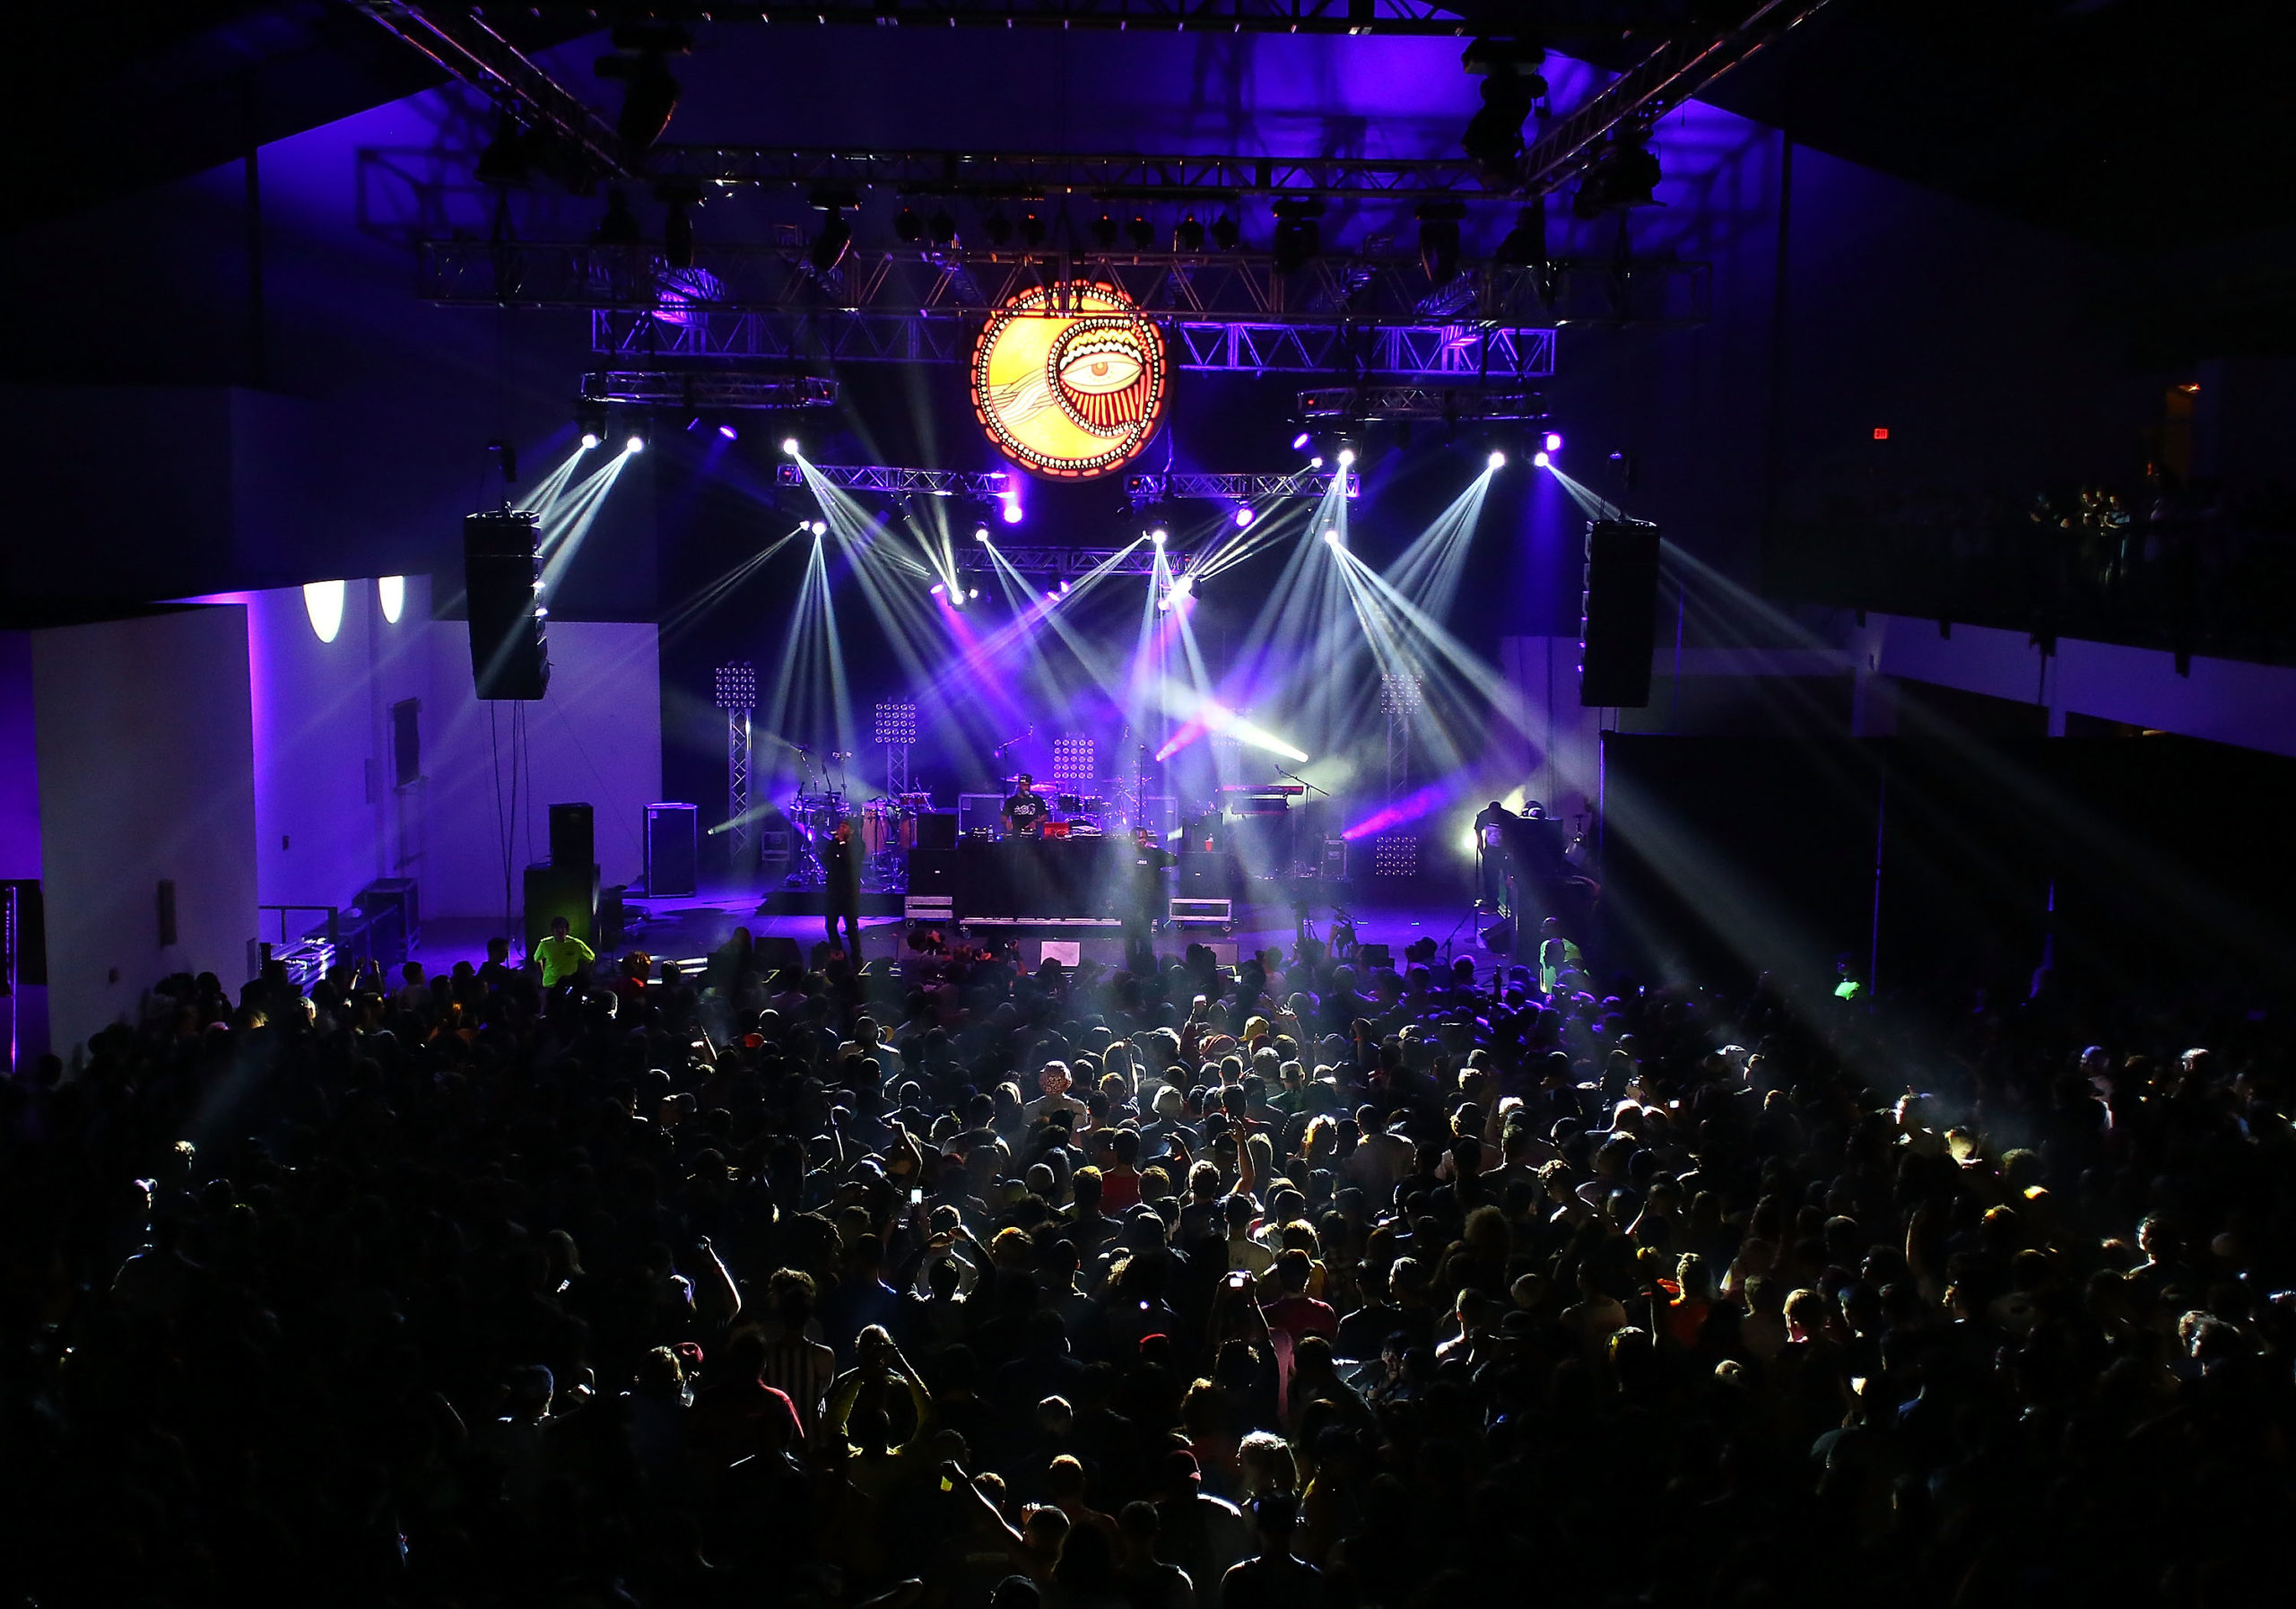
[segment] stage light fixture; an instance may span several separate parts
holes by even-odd
[[[1321,254],[1319,222],[1326,206],[1320,198],[1286,197],[1273,204],[1276,220],[1272,248],[1277,273],[1293,274]]]
[[[623,192],[619,187],[611,187],[607,192],[605,210],[593,233],[593,244],[613,246],[636,244],[640,239],[640,228]]]
[[[516,119],[506,113],[500,118],[496,135],[480,156],[474,176],[483,184],[508,187],[523,186],[529,178],[529,165],[526,134]]]
[[[1563,445],[1563,438],[1560,433],[1550,431],[1544,436],[1543,448],[1550,454],[1559,452]]]
[[[985,544],[990,542],[990,534],[986,526],[976,527],[974,535],[976,540]]]
[[[1104,212],[1096,218],[1090,226],[1090,232],[1095,243],[1104,249],[1110,248],[1116,245],[1118,234],[1118,226],[1109,214]]]
[[[1174,578],[1169,590],[1174,597],[1182,598],[1191,596],[1193,591],[1193,577],[1185,574]]]
[[[798,456],[800,451],[800,445],[796,438],[791,437],[784,439],[780,445],[780,449],[785,456],[795,457]]]
[[[580,442],[582,448],[586,450],[596,448],[600,443],[602,438],[596,431],[586,429],[581,434]]]
[[[626,156],[633,160],[644,154],[659,140],[679,103],[683,88],[663,62],[665,51],[683,52],[691,44],[683,29],[657,27],[615,31],[616,53],[597,58],[594,67],[598,77],[622,80],[625,85],[623,103],[615,127]]]
[[[813,535],[817,537],[826,535],[828,530],[828,525],[823,521],[816,520],[811,523],[810,528]]]
[[[725,440],[731,441],[738,439],[738,429],[731,423],[721,423],[717,427],[718,435]]]
[[[1310,469],[1320,470],[1324,465],[1324,458],[1319,455],[1312,456],[1309,461]]]
[[[401,576],[388,576],[377,578],[378,602],[386,622],[395,624],[399,622],[404,609],[405,585],[404,578]]]
[[[1548,91],[1548,83],[1536,69],[1544,57],[1541,48],[1511,39],[1478,39],[1473,41],[1463,55],[1462,65],[1469,74],[1482,74],[1481,104],[1461,137],[1461,148],[1492,179],[1514,178],[1523,144],[1523,126],[1536,101]]]
[[[1504,453],[1494,449],[1488,455],[1487,466],[1491,471],[1497,471],[1504,466],[1506,460]]]
[[[1303,430],[1292,439],[1291,445],[1294,451],[1305,451],[1311,444],[1311,435]]]
[[[1003,213],[991,213],[983,222],[984,230],[992,246],[1000,248],[1008,244],[1013,236],[1013,224]]]
[[[1441,287],[1457,275],[1460,244],[1460,221],[1465,217],[1465,204],[1454,201],[1423,203],[1413,211],[1418,222],[1421,264],[1431,284]]]
[[[1155,239],[1154,224],[1144,214],[1136,213],[1126,226],[1126,237],[1135,249],[1144,252],[1152,249]]]
[[[1504,266],[1528,266],[1546,260],[1544,204],[1543,197],[1535,199],[1519,210],[1515,226],[1501,240],[1494,252],[1494,261]]]
[[[1065,596],[1071,591],[1071,582],[1064,578],[1059,586],[1060,595]]]
[[[1541,468],[1550,468],[1552,465],[1552,457],[1544,449],[1535,454],[1532,460],[1534,466]]]
[[[1168,540],[1168,532],[1161,528],[1151,530],[1150,536],[1152,544],[1160,548],[1165,545]]]
[[[1326,527],[1322,534],[1322,539],[1328,544],[1335,548],[1339,545],[1340,540],[1339,534],[1335,527]]]
[[[936,582],[928,588],[929,595],[938,597],[945,597],[947,591],[945,583]]]
[[[925,224],[919,215],[910,207],[903,206],[893,220],[893,229],[898,239],[905,244],[916,244],[923,239]]]
[[[1005,524],[1018,524],[1024,518],[1022,507],[1017,496],[1009,494],[1003,500],[1002,518]]]
[[[809,251],[809,259],[818,274],[826,274],[833,271],[841,262],[851,246],[852,237],[850,226],[844,221],[839,207],[833,204],[826,207],[823,223]]]
[[[1195,253],[1203,251],[1206,237],[1205,226],[1190,212],[1175,226],[1173,235],[1173,248],[1176,252]]]
[[[1249,527],[1256,517],[1254,510],[1248,506],[1241,506],[1235,511],[1234,522],[1239,528]]]
[[[978,587],[969,589],[968,596],[970,599],[978,600],[980,595]]]
[[[666,199],[664,223],[664,262],[669,268],[690,269],[694,265],[695,240],[692,221],[688,208],[690,197],[680,196]]]
[[[1342,447],[1336,456],[1336,462],[1343,469],[1352,466],[1356,461],[1356,455],[1352,447]]]
[[[935,246],[947,247],[956,243],[958,236],[958,225],[953,216],[944,208],[935,211],[926,221],[927,235]]]
[[[1020,235],[1024,244],[1032,248],[1042,244],[1047,235],[1047,227],[1040,216],[1032,210],[1023,213],[1019,225]]]
[[[625,451],[632,455],[642,453],[645,449],[646,443],[641,434],[633,433],[627,438],[625,444]]]

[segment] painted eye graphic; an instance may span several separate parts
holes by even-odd
[[[1119,392],[1137,381],[1144,367],[1136,352],[1127,344],[1118,340],[1083,344],[1067,356],[1060,373],[1061,383],[1074,391],[1088,396],[1106,396]]]
[[[1038,287],[1009,300],[985,325],[974,350],[972,390],[976,414],[1001,452],[1034,473],[1052,478],[1083,479],[1107,474],[1137,455],[1161,419],[1169,385],[1163,336],[1119,289],[1094,283]]]

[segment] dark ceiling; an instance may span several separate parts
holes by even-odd
[[[2281,0],[1833,0],[1807,24],[1722,81],[1707,98],[1825,151],[2097,242],[2145,253],[2221,239],[2296,219],[2296,121],[2268,116],[2296,38],[2296,10]],[[254,138],[271,141],[419,91],[439,81],[436,69],[340,0],[180,0],[167,8],[131,0],[84,0],[37,10],[11,23],[13,92],[0,106],[0,135],[19,156],[11,187],[14,222],[57,216],[230,161]],[[545,4],[524,9],[519,40],[533,47],[598,28],[597,9]],[[1648,35],[1570,28],[1570,46],[1613,67],[1633,58]],[[1650,0],[1550,0],[1495,9],[1520,19],[1529,14],[1648,12]],[[1467,0],[1495,28],[1493,7]]]

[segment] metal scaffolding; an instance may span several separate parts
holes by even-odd
[[[581,381],[580,396],[590,403],[694,410],[781,410],[835,406],[839,390],[834,378],[787,373],[760,373],[718,368],[640,371],[618,370],[587,373]]]

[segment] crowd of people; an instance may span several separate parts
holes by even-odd
[[[2267,1579],[2289,1505],[2295,1161],[2282,1028],[2269,1013],[2114,1020],[2103,1043],[2006,1004],[1918,1028],[1828,988],[1648,987],[1587,969],[1457,961],[1361,972],[1310,947],[1222,967],[1210,949],[1074,970],[917,935],[895,959],[770,970],[741,933],[699,969],[613,956],[544,978],[538,964],[331,975],[305,992],[275,967],[232,997],[214,976],[170,978],[68,1072],[54,1060],[0,1087],[8,1548],[13,1605],[881,1605],[883,1609],[1438,1609],[1521,1597],[1580,1605],[2222,1603]]]

